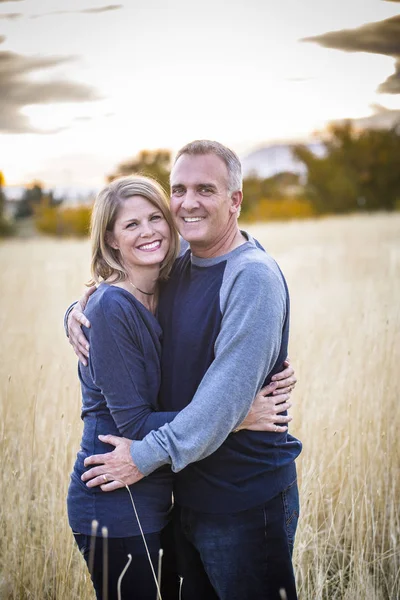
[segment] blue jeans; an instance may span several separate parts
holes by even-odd
[[[292,553],[299,512],[299,503],[297,483],[295,480],[287,489],[265,504],[249,510],[237,513],[217,514],[202,513],[178,506],[175,522],[179,574],[183,577],[182,600],[280,600],[285,597],[289,600],[296,600],[297,598],[292,562]],[[282,595],[281,590],[285,590],[286,596]]]
[[[117,586],[119,577],[128,561],[128,554],[132,555],[132,561],[122,581],[121,592],[122,600],[154,600],[158,594],[151,569],[141,536],[136,536],[124,538],[108,538],[106,559],[103,555],[103,539],[99,537],[93,539],[87,535],[74,533],[74,538],[88,566],[93,565],[91,576],[97,600],[118,600]],[[145,534],[147,544],[155,572],[157,574],[160,546],[164,549],[162,568],[161,592],[163,600],[178,600],[180,584],[175,563],[174,540],[172,524],[170,524],[160,533]],[[105,570],[105,564],[106,560],[106,591],[103,582]]]

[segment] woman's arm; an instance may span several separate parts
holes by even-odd
[[[135,306],[120,293],[107,293],[108,289],[91,311],[92,328],[86,330],[90,351],[87,367],[80,365],[81,376],[85,381],[85,372],[100,390],[105,398],[107,406],[121,435],[138,441],[150,432],[173,420],[178,412],[158,412],[155,403],[158,391],[159,369],[157,350],[147,356],[143,356],[143,345],[140,341],[143,323],[139,317]],[[153,401],[149,397],[150,393]]]

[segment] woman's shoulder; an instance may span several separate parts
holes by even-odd
[[[112,320],[121,317],[127,316],[131,318],[138,314],[137,302],[131,293],[119,287],[105,283],[101,283],[96,291],[90,298],[85,313],[89,319],[106,317]]]

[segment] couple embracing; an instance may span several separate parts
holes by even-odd
[[[286,282],[277,264],[252,236],[240,230],[237,221],[242,200],[241,162],[233,151],[218,143],[205,140],[190,143],[179,151],[171,171],[171,196],[169,205],[164,192],[155,181],[139,176],[116,179],[98,194],[92,216],[92,278],[98,289],[89,297],[89,293],[65,315],[71,342],[80,359],[79,370],[83,400],[82,415],[84,426],[81,447],[72,473],[68,497],[69,521],[78,545],[89,566],[97,598],[152,600],[157,596],[155,576],[160,546],[164,551],[160,596],[165,600],[292,600],[297,598],[291,556],[299,511],[295,461],[301,450],[301,443],[288,433],[290,393],[296,381],[292,368],[286,363],[289,332],[289,298]],[[128,561],[129,554],[132,558],[117,591],[118,580]],[[98,523],[97,536],[91,539],[93,522]],[[129,491],[138,514],[136,520]],[[139,529],[144,532],[148,554]],[[107,531],[107,543],[100,533]],[[180,245],[177,230],[184,240]]]

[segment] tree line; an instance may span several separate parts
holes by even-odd
[[[255,173],[245,178],[243,184],[244,200],[242,210],[243,221],[302,218],[320,215],[382,210],[391,211],[400,209],[400,124],[390,129],[356,129],[351,121],[338,124],[331,124],[323,140],[323,151],[321,156],[316,156],[306,145],[293,145],[292,150],[295,158],[306,167],[306,177],[290,172],[278,173],[268,178],[260,178]],[[91,210],[87,207],[64,208],[60,211],[61,200],[55,200],[51,192],[44,193],[42,184],[35,182],[26,189],[18,207],[16,219],[34,215],[38,229],[44,232],[59,235],[87,235]],[[169,173],[172,159],[170,151],[161,149],[153,151],[143,150],[134,158],[121,163],[105,180],[111,181],[117,177],[137,172],[156,179],[165,189],[169,190]],[[5,197],[3,192],[4,178],[0,172],[0,235],[10,233],[12,229],[4,214]]]

